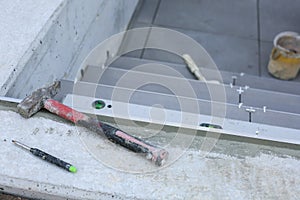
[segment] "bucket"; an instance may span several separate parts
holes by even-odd
[[[298,33],[292,32],[282,32],[275,37],[274,42],[274,47],[273,47],[268,66],[268,70],[270,74],[271,74],[275,77],[280,79],[287,80],[294,79],[297,75],[299,71],[300,67],[300,37]]]

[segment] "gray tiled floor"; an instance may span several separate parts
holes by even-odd
[[[138,11],[133,19],[130,27],[152,26],[156,26],[168,28],[179,31],[191,37],[201,44],[209,53],[216,63],[220,70],[235,72],[244,72],[250,74],[270,77],[267,67],[274,37],[277,33],[288,30],[300,32],[300,0],[200,0],[142,0]],[[157,50],[146,49],[146,50],[133,53],[129,56],[165,61],[173,63],[182,63],[182,61],[178,56],[165,52]]]
[[[268,66],[269,59],[270,55],[270,53],[273,47],[273,43],[271,42],[262,42],[260,43],[261,47],[261,55],[265,55],[263,56],[261,56],[260,60],[260,64],[261,76],[267,77],[271,77],[271,76],[268,72],[267,66]]]
[[[257,19],[256,0],[190,0],[184,1],[182,0],[162,0],[154,23],[157,25],[186,29],[195,30],[203,32],[213,33],[225,35],[249,38],[257,38],[257,27],[256,23]]]
[[[260,0],[260,14],[261,40],[266,41],[273,41],[273,38],[279,33],[283,31],[291,31],[300,32],[300,0]]]
[[[238,73],[242,72],[255,75],[259,75],[258,62],[258,44],[254,40],[235,37],[223,35],[219,35],[199,32],[187,30],[183,30],[175,29],[181,32],[192,38],[202,45],[211,56],[219,68],[224,71],[238,72]],[[166,52],[162,52],[157,50],[145,50],[143,57],[147,59],[152,59],[164,61],[171,61],[177,63],[183,63],[182,59],[175,55]]]

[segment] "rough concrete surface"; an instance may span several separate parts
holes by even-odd
[[[31,54],[21,60],[17,56],[13,62],[22,62],[19,64],[22,69],[14,72],[12,67],[8,73],[4,68],[5,73],[11,76],[6,85],[0,84],[3,85],[0,93],[18,98],[23,98],[31,92],[41,86],[63,78],[69,78],[74,79],[79,69],[80,65],[89,52],[99,43],[115,34],[125,30],[137,3],[137,0],[132,1],[120,0],[91,0],[87,1],[83,0],[65,0],[56,13],[52,16],[48,16],[49,23],[41,29],[41,33],[31,39],[32,47],[22,47],[23,51],[28,50]],[[22,32],[17,30],[19,37],[23,37]],[[24,22],[25,26],[30,26],[30,24]],[[7,43],[9,38],[4,41]],[[16,46],[20,44],[13,44]],[[116,45],[116,49],[119,47]]]
[[[7,86],[23,68],[24,66],[18,64],[23,58],[25,56],[30,54],[32,43],[48,21],[55,11],[64,0],[42,0],[38,1],[34,0],[20,0],[8,1],[0,0],[0,7],[1,8],[0,15],[0,54],[2,55],[0,59],[0,84],[1,88],[0,93],[2,95],[8,90]]]
[[[107,141],[83,128],[77,128],[72,125],[54,121],[46,118],[36,117],[25,119],[11,111],[0,111],[0,147],[0,187],[4,192],[15,193],[33,198],[62,199],[66,198],[75,199],[166,199],[297,199],[300,192],[300,172],[298,168],[300,159],[286,155],[279,155],[263,152],[256,155],[237,156],[249,150],[247,146],[233,146],[237,154],[230,155],[212,152],[204,158],[199,150],[189,149],[175,162],[164,168],[158,169],[142,157],[128,151]],[[10,142],[13,138],[31,146],[40,148],[69,162],[76,166],[78,170],[77,174],[72,174],[34,157],[27,152],[17,147]],[[130,173],[127,167],[137,164],[149,167],[153,172]],[[171,156],[176,155],[176,148],[168,147]],[[132,128],[132,132],[143,132],[141,128],[136,129]],[[97,155],[100,151],[101,156]]]

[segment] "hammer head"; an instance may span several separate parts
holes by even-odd
[[[26,97],[22,102],[18,104],[17,109],[18,109],[18,113],[22,115],[23,117],[28,118],[35,114],[37,112],[44,107],[44,102],[45,100],[53,98],[58,92],[60,88],[60,81],[55,81],[54,83],[47,87],[44,87],[39,89],[35,91],[29,96]]]

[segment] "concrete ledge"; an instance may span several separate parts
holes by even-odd
[[[99,136],[83,128],[79,128],[67,123],[62,123],[38,116],[28,119],[24,119],[15,112],[1,110],[0,115],[0,167],[0,189],[4,192],[16,194],[39,199],[197,199],[201,198],[208,199],[296,199],[300,191],[300,173],[298,169],[300,159],[284,153],[284,149],[279,149],[262,145],[253,145],[246,143],[227,141],[219,141],[214,150],[204,157],[201,151],[196,149],[201,146],[202,138],[195,138],[194,143],[178,160],[165,168],[158,169],[152,172],[138,173],[132,173],[123,169],[131,164],[143,166],[156,167],[142,157],[126,150],[122,147],[113,144]],[[78,169],[77,174],[72,174],[36,158],[27,152],[17,147],[10,142],[12,139],[19,140],[31,146],[37,147],[61,158],[75,165]],[[131,127],[130,132],[144,132],[144,128]],[[175,156],[178,148],[168,147],[171,156]],[[99,160],[95,153],[99,153],[103,157]],[[114,166],[107,165],[110,161]]]
[[[33,50],[39,46],[39,40],[44,37],[49,27],[52,23],[49,19],[55,18],[60,13],[60,9],[64,6],[65,0],[55,0],[51,1],[43,0],[39,1],[33,0],[27,0],[23,1],[1,1],[0,4],[1,9],[0,16],[0,25],[1,29],[0,34],[0,51],[1,55],[0,62],[0,95],[4,96],[18,76],[24,68],[26,63],[33,54]]]
[[[50,14],[45,16],[45,22],[40,25],[38,31],[30,33],[27,46],[21,47],[22,51],[26,51],[26,53],[20,51],[20,56],[11,58],[17,66],[16,70],[10,66],[6,69],[1,70],[6,74],[0,81],[1,90],[0,95],[5,95],[18,98],[23,98],[32,91],[40,87],[57,79],[66,78],[74,79],[81,63],[88,53],[93,48],[99,43],[112,35],[125,30],[137,3],[137,0],[132,1],[118,0],[91,0],[87,2],[84,0],[78,0],[74,1],[70,0],[60,0],[61,4],[56,4],[57,8]],[[18,31],[19,37],[24,37],[21,31]],[[32,14],[30,13],[24,13],[22,17]],[[27,27],[31,23],[23,22]],[[34,4],[34,2],[28,2],[28,4]],[[17,21],[17,19],[12,18],[12,20]],[[43,5],[47,8],[47,4]],[[14,46],[18,46],[17,42]]]

